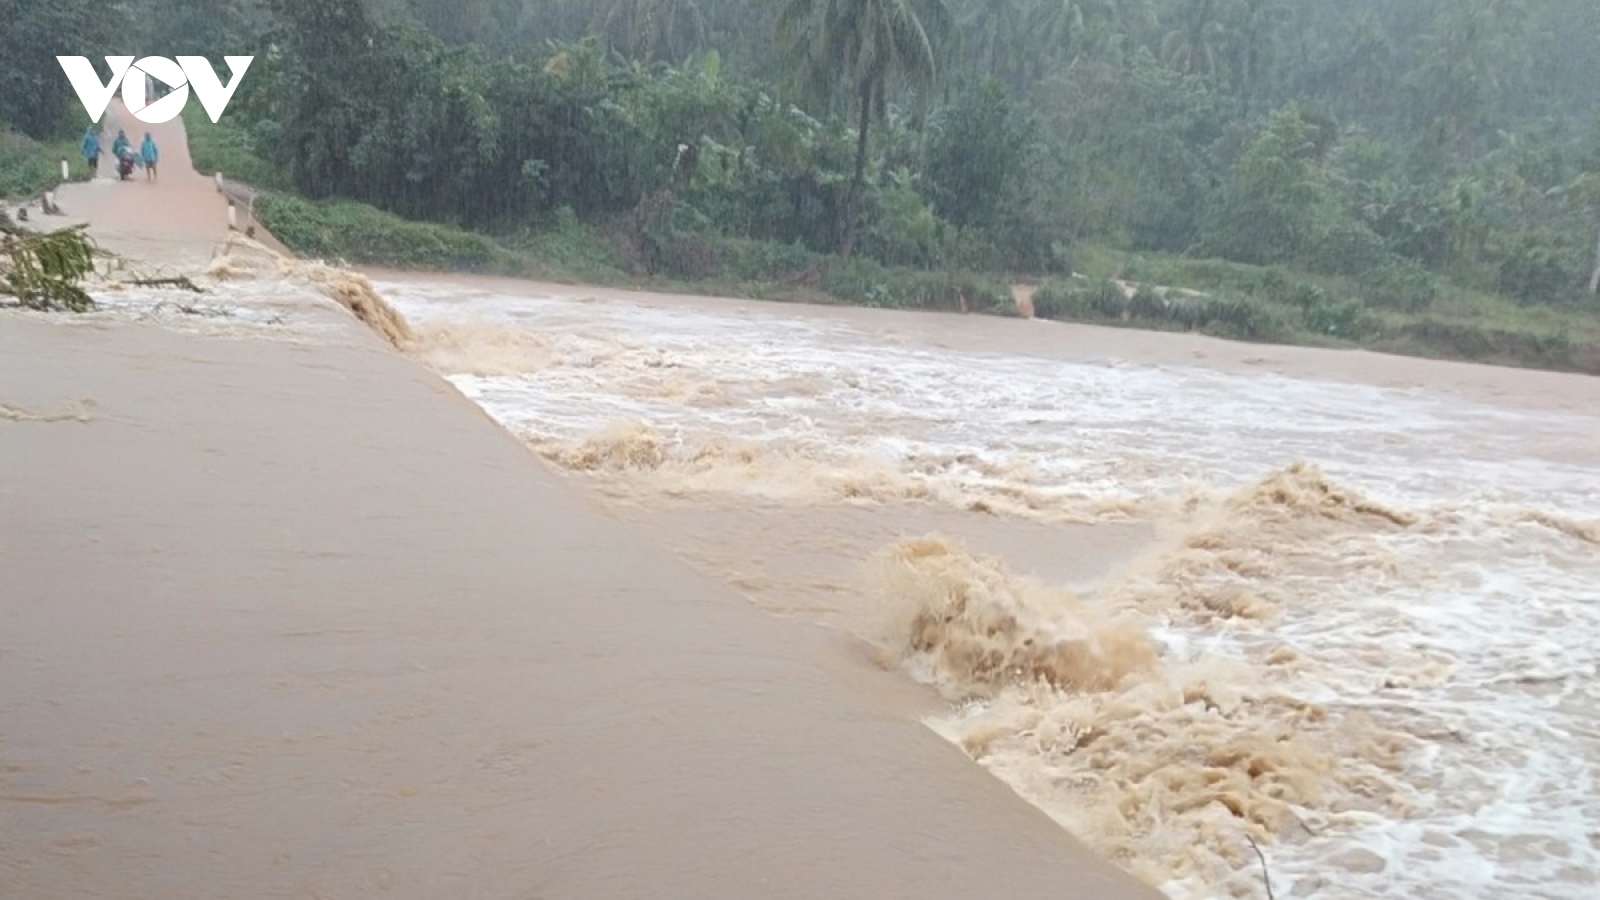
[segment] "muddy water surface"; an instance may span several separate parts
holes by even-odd
[[[563,295],[492,281],[405,280],[377,285],[418,335],[418,354],[550,462],[587,481],[622,513],[653,525],[679,552],[777,614],[827,623],[863,638],[947,700],[927,723],[1103,854],[1178,897],[1265,896],[1253,840],[1267,855],[1278,897],[1593,897],[1600,865],[1596,649],[1600,640],[1600,418],[1594,379],[1275,348],[1242,348],[1162,335],[1126,336],[1097,353],[1081,332],[1034,323],[777,307],[569,290]]]

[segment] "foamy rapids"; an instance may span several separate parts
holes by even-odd
[[[953,710],[928,724],[1102,853],[1178,898],[1266,896],[1257,844],[1279,897],[1590,898],[1600,893],[1600,797],[1594,782],[1600,735],[1595,649],[1600,634],[1600,417],[1517,412],[1416,392],[1179,368],[1139,368],[895,346],[830,321],[694,307],[505,296],[462,288],[378,285],[416,329],[420,356],[548,459],[635,503],[746,497],[810,504],[933,504],[1049,520],[1151,519],[1165,536],[1145,557],[1083,597],[1030,579],[935,535],[880,549],[858,602],[879,605],[892,622],[890,647],[908,670],[946,693]]]
[[[375,285],[396,311],[397,343],[440,372],[543,457],[622,502],[652,506],[749,502],[870,507],[888,517],[919,504],[1051,522],[1148,521],[1160,536],[1139,559],[1078,595],[934,534],[858,550],[868,576],[848,602],[871,606],[885,627],[865,637],[951,702],[929,725],[1105,856],[1178,898],[1266,897],[1259,846],[1277,898],[1600,897],[1600,692],[1595,683],[1600,626],[1600,416],[1515,411],[1419,392],[1190,369],[1093,364],[893,343],[820,316],[726,306],[541,298],[441,282]]]

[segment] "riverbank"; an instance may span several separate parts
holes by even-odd
[[[234,172],[266,189],[261,217],[291,249],[306,255],[412,271],[440,270],[531,278],[567,285],[588,284],[640,291],[891,309],[1024,315],[1073,323],[1221,338],[1251,346],[1315,347],[1553,371],[1600,374],[1600,316],[1593,307],[1517,303],[1500,295],[1462,289],[1446,280],[1391,278],[1377,271],[1361,278],[1333,277],[1223,261],[1121,252],[1098,246],[1075,247],[1070,255],[1077,275],[1027,279],[1027,285],[1004,273],[920,270],[882,266],[861,257],[851,262],[779,244],[702,236],[691,269],[653,270],[639,259],[625,223],[608,230],[563,214],[516,235],[495,237],[438,223],[412,222],[357,202],[310,203],[293,195],[285,178],[256,155],[245,134],[200,118],[190,118],[199,170]]]

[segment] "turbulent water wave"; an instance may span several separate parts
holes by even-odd
[[[1594,417],[1513,410],[1396,391],[1179,369],[1137,369],[897,346],[829,323],[383,285],[412,325],[413,350],[553,464],[584,475],[611,495],[642,504],[732,500],[867,507],[894,518],[911,503],[1045,521],[1146,520],[1163,539],[1091,590],[1069,593],[938,536],[903,540],[872,556],[871,580],[837,602],[873,604],[888,623],[867,635],[956,704],[928,724],[1106,855],[1177,897],[1265,896],[1251,839],[1268,854],[1279,897],[1592,897],[1600,858],[1594,777],[1600,753],[1596,656],[1600,611],[1589,599],[1600,578],[1600,459],[1577,436],[1600,432]]]
[[[1510,520],[1516,523],[1531,523],[1549,528],[1590,544],[1600,545],[1600,521],[1583,521],[1575,518],[1537,510],[1518,510],[1509,514]]]
[[[565,440],[542,436],[530,429],[520,432],[533,450],[559,467],[592,477],[597,488],[611,497],[644,502],[679,499],[747,497],[803,504],[844,503],[854,505],[936,504],[979,513],[1015,515],[1053,522],[1084,522],[1133,519],[1155,504],[1093,497],[1080,492],[1033,487],[1021,478],[1008,481],[1006,468],[968,455],[899,457],[865,445],[834,447],[826,439],[789,436],[755,439],[661,429],[636,420],[623,421]]]
[[[365,276],[336,266],[290,258],[240,234],[231,234],[204,270],[186,271],[117,259],[108,271],[89,278],[84,287],[96,303],[92,311],[69,315],[33,313],[64,325],[91,325],[104,321],[154,323],[166,329],[213,338],[265,340],[322,345],[363,346],[366,340],[352,332],[340,309],[354,315],[376,333],[400,349],[411,350],[416,342],[403,316],[388,304]]]
[[[880,557],[880,595],[889,608],[904,609],[901,648],[905,662],[966,706],[932,725],[1106,856],[1155,883],[1228,888],[1248,897],[1260,886],[1247,872],[1251,839],[1279,847],[1364,816],[1403,818],[1416,791],[1405,782],[1404,759],[1417,743],[1407,735],[1379,727],[1363,711],[1308,700],[1295,682],[1306,674],[1304,651],[1259,632],[1256,641],[1230,640],[1228,650],[1185,657],[1162,644],[1175,625],[1192,635],[1226,634],[1234,620],[1264,623],[1279,617],[1277,583],[1305,573],[1309,559],[1336,556],[1339,533],[1409,526],[1415,519],[1339,490],[1311,466],[1297,464],[1199,513],[1190,533],[1090,600],[1013,574],[999,560],[979,558],[946,541],[924,540],[897,544]]]
[[[1260,896],[1261,885],[1250,871],[1252,838],[1274,849],[1293,895],[1474,896],[1498,878],[1464,862],[1475,854],[1506,867],[1498,877],[1541,885],[1545,896],[1579,897],[1593,882],[1593,823],[1570,807],[1534,811],[1564,794],[1577,803],[1592,786],[1581,737],[1590,724],[1489,685],[1544,684],[1553,695],[1587,697],[1594,666],[1482,666],[1465,647],[1426,646],[1424,632],[1406,621],[1408,602],[1438,576],[1439,556],[1408,554],[1403,537],[1425,542],[1471,541],[1473,527],[1463,520],[1391,509],[1334,486],[1313,466],[1295,465],[1198,513],[1192,530],[1086,600],[1028,580],[945,542],[921,541],[895,546],[882,556],[884,603],[913,610],[901,629],[903,659],[966,706],[931,724],[1097,849],[1177,896]],[[1516,789],[1527,807],[1489,827],[1480,813]],[[1387,593],[1393,599],[1365,630],[1345,620]],[[1561,768],[1549,740],[1563,740],[1578,766]],[[1523,768],[1541,757],[1558,768]]]
[[[384,284],[380,289],[417,328],[435,338],[422,357],[498,416],[539,439],[576,441],[625,421],[641,421],[658,430],[709,431],[744,440],[806,438],[821,426],[833,441],[894,462],[965,459],[1012,469],[999,483],[1115,500],[1175,496],[1192,484],[1244,482],[1293,459],[1312,459],[1398,499],[1425,505],[1469,485],[1472,502],[1497,502],[1560,482],[1567,502],[1585,518],[1600,517],[1600,490],[1589,476],[1587,461],[1573,466],[1564,456],[1594,457],[1573,439],[1594,429],[1592,416],[1514,412],[1359,385],[1325,387],[1265,374],[1246,378],[1191,368],[1143,369],[986,353],[955,354],[898,346],[824,322],[771,320],[596,302],[439,292],[447,301],[421,286]],[[1432,459],[1429,467],[1391,465],[1395,457]]]
[[[638,497],[732,495],[795,502],[853,502],[874,503],[926,500],[932,495],[929,487],[873,460],[835,458],[803,444],[775,445],[712,436],[699,441],[676,440],[642,422],[622,423],[572,442],[529,441],[539,454],[567,469],[599,476],[604,489],[614,496]]]
[[[366,277],[356,272],[318,260],[304,260],[282,254],[259,242],[235,232],[230,232],[207,267],[204,275],[222,284],[233,282],[273,283],[311,286],[346,309],[360,321],[400,350],[412,350],[416,344],[416,338],[405,318],[383,298]]]

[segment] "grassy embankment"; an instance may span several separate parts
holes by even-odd
[[[1477,361],[1600,374],[1600,304],[1585,306],[1520,305],[1504,297],[1460,288],[1442,279],[1401,287],[1220,261],[1130,254],[1091,247],[1079,252],[1079,277],[1046,281],[1035,297],[1036,312],[1045,317],[1165,330],[1196,330],[1229,338],[1320,346],[1359,347],[1406,355]]]
[[[1034,298],[1040,317],[1159,330],[1190,330],[1241,340],[1321,346],[1360,347],[1408,355],[1460,359],[1600,374],[1600,307],[1523,306],[1501,296],[1455,288],[1445,280],[1404,273],[1400,277],[1338,278],[1211,260],[1132,254],[1091,246],[1075,250],[1077,276],[1045,281]],[[231,178],[265,190],[256,207],[259,220],[290,248],[301,254],[402,268],[482,271],[570,282],[597,283],[784,300],[805,299],[902,308],[955,309],[1011,314],[1010,290],[1003,278],[977,274],[894,269],[859,259],[848,264],[798,248],[736,239],[717,240],[701,278],[691,281],[637,275],[618,236],[559,214],[541,230],[492,237],[441,224],[412,222],[356,202],[312,203],[290,194],[279,172],[260,160],[241,131],[192,115],[187,120],[195,166],[207,174],[220,169]]]
[[[37,141],[10,130],[0,122],[0,199],[15,200],[30,197],[56,185],[60,179],[60,160],[64,158],[69,161],[72,180],[87,180],[87,170],[78,153],[78,141],[70,139],[48,142]]]
[[[185,118],[195,167],[205,175],[221,170],[227,178],[262,190],[255,202],[256,218],[295,253],[351,262],[421,270],[459,270],[523,276],[570,283],[590,283],[782,300],[806,300],[916,309],[958,309],[1011,315],[1013,308],[1009,287],[1004,280],[975,274],[888,268],[860,258],[848,264],[797,247],[723,237],[710,247],[702,277],[691,280],[641,274],[630,262],[621,228],[611,232],[582,223],[564,209],[541,227],[516,234],[489,236],[445,224],[410,221],[359,202],[310,202],[289,192],[284,177],[256,155],[249,139],[240,129],[190,114]]]

